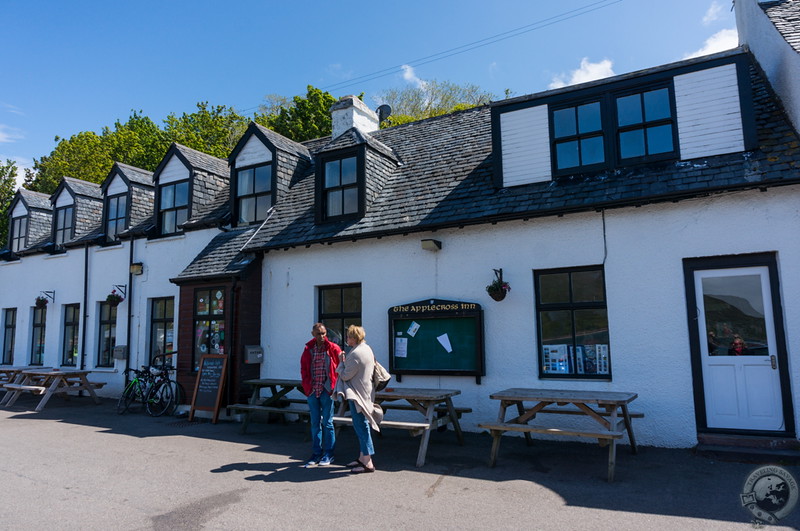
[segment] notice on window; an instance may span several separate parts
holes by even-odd
[[[415,337],[415,336],[418,331],[420,327],[419,323],[412,321],[412,322],[407,331],[408,335],[412,336],[410,337]]]
[[[395,338],[394,352],[394,356],[400,358],[406,358],[407,356],[408,338],[400,337]]]
[[[444,334],[442,335],[437,337],[437,339],[440,343],[445,349],[448,353],[452,353],[453,350],[449,338],[448,334]]]
[[[543,345],[543,368],[545,373],[569,373],[569,365],[567,357],[568,348],[566,344],[559,345]]]

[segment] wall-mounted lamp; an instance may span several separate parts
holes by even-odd
[[[421,239],[421,248],[424,250],[431,251],[435,252],[441,250],[442,246],[442,242],[434,239]]]
[[[143,272],[143,263],[139,262],[135,262],[137,263],[131,263],[129,269],[130,274],[135,275],[141,275]]]

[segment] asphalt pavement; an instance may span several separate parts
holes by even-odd
[[[741,504],[745,481],[760,464],[722,461],[695,455],[691,450],[643,447],[633,456],[625,444],[618,448],[615,482],[606,483],[607,450],[594,443],[539,441],[529,448],[520,437],[504,437],[496,468],[487,467],[492,438],[486,433],[467,433],[465,446],[459,446],[453,431],[432,433],[425,467],[414,467],[420,440],[393,429],[376,438],[375,473],[352,475],[344,465],[358,453],[352,428],[344,428],[338,437],[336,461],[331,467],[302,468],[311,449],[302,423],[253,422],[247,434],[239,434],[240,423],[222,420],[215,425],[205,418],[191,423],[185,418],[152,418],[143,413],[116,415],[115,401],[105,399],[97,406],[89,398],[53,399],[40,414],[33,411],[38,397],[23,397],[11,409],[0,409],[0,486],[0,529],[248,530],[271,529],[594,529],[634,530],[653,529],[753,529],[753,517]],[[800,506],[769,528],[800,528]],[[800,469],[788,465],[783,467],[799,479]]]

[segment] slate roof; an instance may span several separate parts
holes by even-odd
[[[276,205],[273,217],[258,233],[247,247],[249,251],[277,249],[322,242],[342,241],[508,220],[676,200],[721,191],[800,183],[800,146],[797,135],[787,121],[778,101],[761,73],[752,65],[750,71],[757,126],[758,150],[697,159],[636,166],[582,176],[498,189],[493,185],[493,162],[490,106],[485,106],[377,131],[369,136],[393,150],[402,162],[387,178],[379,196],[372,202],[362,219],[316,225],[314,221],[314,167],[295,183]],[[322,149],[331,142],[316,140],[310,151]],[[689,60],[672,66],[696,63],[700,60]]]
[[[760,6],[762,8],[784,38],[794,49],[796,52],[800,53],[800,0],[776,0],[778,1],[761,3]]]
[[[41,209],[50,211],[52,210],[52,206],[49,195],[42,193],[29,190],[20,187],[18,191],[29,208]]]
[[[198,256],[191,261],[189,266],[176,277],[170,280],[177,283],[193,280],[209,280],[214,278],[239,276],[256,260],[256,256],[252,253],[241,252],[241,250],[256,230],[256,226],[240,229],[235,229],[227,232],[223,232],[214,237]]]
[[[221,159],[179,144],[173,143],[174,147],[182,154],[194,169],[203,171],[220,176],[229,177],[229,171],[228,163]]]
[[[103,196],[101,186],[98,184],[66,176],[61,179],[63,179],[63,183],[69,187],[75,195],[102,200]],[[53,200],[58,192],[57,192],[52,197]]]
[[[335,139],[324,145],[317,151],[320,153],[329,152],[356,146],[363,144],[367,144],[377,151],[397,161],[399,156],[393,150],[369,134],[365,134],[356,128],[350,128]]]
[[[145,186],[154,187],[153,177],[153,173],[146,170],[118,162],[115,162],[115,165],[126,178],[131,182]]]
[[[307,147],[301,144],[276,133],[269,129],[254,123],[260,132],[265,135],[268,140],[277,148],[289,153],[302,157],[306,159],[310,159],[310,153]]]

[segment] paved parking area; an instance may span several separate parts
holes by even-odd
[[[755,464],[718,461],[693,455],[691,451],[643,447],[635,457],[623,445],[618,451],[616,482],[606,483],[607,450],[594,444],[539,442],[528,448],[522,439],[504,439],[497,467],[486,466],[492,440],[488,434],[467,433],[465,446],[458,446],[453,432],[432,433],[426,466],[414,468],[419,441],[403,431],[389,431],[376,441],[376,474],[353,475],[342,465],[358,453],[351,429],[343,429],[337,442],[337,465],[307,470],[300,466],[310,452],[302,424],[254,423],[246,435],[239,434],[239,425],[232,422],[195,422],[174,418],[151,418],[141,414],[117,416],[111,399],[96,407],[87,397],[53,401],[42,413],[33,413],[34,398],[0,411],[0,483],[3,495],[0,505],[0,529],[56,527],[60,529],[196,529],[229,530],[276,529],[513,529],[752,529],[751,517],[741,505],[740,492]],[[772,528],[800,528],[800,507]],[[795,478],[800,478],[800,469],[786,466]]]

